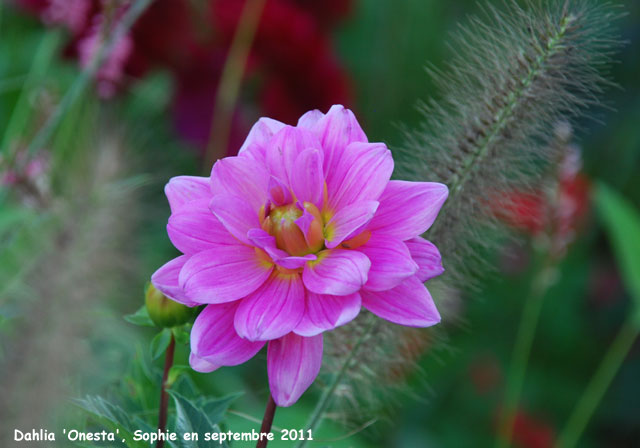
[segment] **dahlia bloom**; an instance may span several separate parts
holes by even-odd
[[[154,272],[152,283],[169,298],[190,306],[207,305],[195,321],[191,335],[191,367],[204,372],[247,362],[268,342],[268,375],[272,396],[280,407],[295,403],[317,376],[322,360],[322,333],[353,320],[363,307],[382,318],[400,325],[424,327],[436,324],[441,318],[423,282],[444,272],[437,247],[419,236],[431,226],[448,194],[447,186],[438,183],[389,181],[394,167],[390,151],[381,143],[370,143],[352,113],[341,106],[333,106],[326,115],[316,110],[304,114],[294,127],[263,117],[253,127],[237,156],[224,158],[214,164],[210,178],[182,176],[171,179],[165,189],[171,209],[167,230],[171,241],[183,254]]]

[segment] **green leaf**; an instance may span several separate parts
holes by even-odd
[[[165,328],[154,337],[151,342],[150,349],[151,356],[153,360],[157,359],[164,354],[171,341],[172,334],[170,329]]]
[[[174,391],[169,390],[169,394],[173,397],[176,408],[176,431],[178,434],[178,445],[182,448],[201,448],[228,447],[227,443],[221,443],[218,441],[205,441],[203,435],[208,432],[219,432],[218,419],[219,415],[214,415],[215,418],[210,418],[206,411],[195,402],[188,399]],[[199,436],[198,441],[185,441],[183,435],[186,433],[197,433]]]
[[[188,372],[192,370],[189,365],[173,365],[170,369],[168,374],[167,383],[169,387],[173,387],[172,385],[180,378],[182,377],[184,372]]]
[[[131,448],[148,448],[148,443],[141,441],[137,442],[133,440],[133,433],[139,429],[145,432],[151,432],[154,430],[147,424],[138,418],[131,419],[125,410],[99,396],[88,396],[83,399],[72,400],[75,404],[89,413],[101,424],[114,433],[117,431],[116,440],[125,438],[125,444]]]
[[[181,326],[175,327],[174,326],[172,330],[177,343],[184,345],[189,344],[190,338],[190,330],[191,324],[186,324]]]
[[[124,318],[127,322],[140,326],[144,326],[155,327],[155,325],[149,316],[146,306],[143,306],[134,313],[133,314],[125,315]]]
[[[640,328],[640,214],[637,209],[619,194],[604,184],[598,184],[595,197],[597,208],[613,248],[616,259],[622,274],[623,280],[632,298],[634,321]]]
[[[204,411],[215,424],[221,423],[224,419],[224,415],[227,411],[230,404],[242,395],[242,392],[237,392],[218,399],[209,399],[201,398],[202,405],[201,406]]]

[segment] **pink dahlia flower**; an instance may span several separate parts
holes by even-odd
[[[295,128],[264,117],[253,126],[237,157],[227,157],[214,164],[210,178],[182,176],[171,179],[165,189],[172,211],[167,228],[170,239],[183,255],[167,263],[152,275],[152,283],[171,299],[191,306],[207,304],[196,320],[191,333],[191,367],[202,372],[246,362],[268,342],[268,374],[271,393],[277,405],[288,406],[294,403],[316,378],[322,362],[322,333],[353,320],[363,307],[382,318],[401,325],[424,327],[436,324],[441,318],[423,282],[444,272],[437,247],[419,236],[431,226],[448,194],[447,186],[438,183],[389,181],[394,167],[390,151],[381,143],[370,143],[350,110],[334,105],[326,115],[316,110],[303,114]]]

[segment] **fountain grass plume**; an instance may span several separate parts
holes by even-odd
[[[450,196],[437,223],[429,230],[428,235],[442,251],[448,271],[462,274],[467,279],[485,271],[477,268],[481,264],[475,248],[492,244],[483,224],[495,225],[489,205],[502,192],[533,187],[558,159],[556,147],[550,144],[555,124],[561,121],[575,122],[578,118],[591,115],[594,106],[602,105],[602,93],[613,85],[608,77],[613,55],[621,43],[616,36],[615,21],[623,15],[621,9],[609,3],[601,4],[588,0],[552,0],[540,3],[527,0],[523,5],[513,2],[505,3],[501,10],[487,4],[483,9],[486,19],[470,18],[468,25],[460,28],[450,48],[454,55],[445,73],[433,68],[427,69],[442,93],[441,97],[420,105],[425,119],[419,131],[406,133],[407,143],[400,151],[403,161],[398,168],[403,175],[412,179],[434,178],[450,187]]]

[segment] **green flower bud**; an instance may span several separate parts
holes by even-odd
[[[181,304],[170,299],[165,296],[151,284],[148,284],[145,293],[145,303],[150,318],[158,327],[167,328],[181,325],[189,321],[194,314],[194,309]]]

